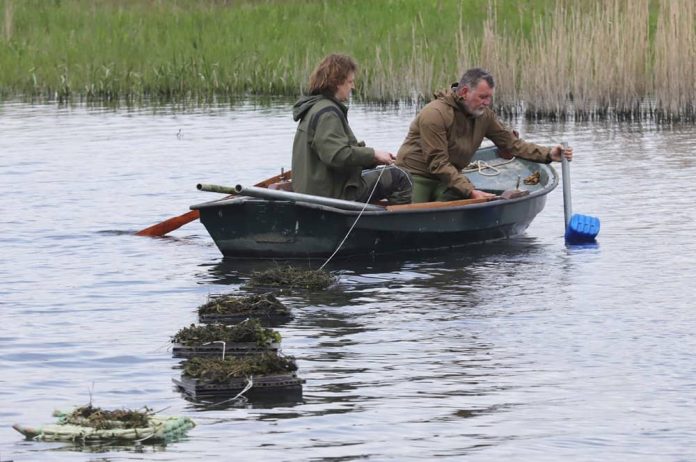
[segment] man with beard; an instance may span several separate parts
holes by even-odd
[[[486,198],[494,195],[477,189],[461,171],[468,165],[484,138],[488,138],[500,149],[518,157],[542,163],[561,160],[561,154],[571,161],[573,152],[571,147],[565,149],[560,145],[548,147],[526,142],[518,138],[500,122],[490,106],[493,98],[495,83],[492,75],[482,68],[472,68],[465,72],[459,82],[448,91],[437,94],[437,98],[425,106],[411,124],[406,138],[398,152],[396,165],[409,172],[413,180],[412,202],[444,201],[471,198]]]

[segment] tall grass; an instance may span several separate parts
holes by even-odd
[[[7,43],[12,39],[13,31],[13,7],[12,0],[5,0],[4,5],[4,12],[3,33],[3,37]]]
[[[550,22],[538,22],[535,26],[534,36],[538,39],[525,42],[522,53],[523,60],[537,65],[523,66],[520,79],[521,97],[527,104],[527,112],[538,116],[551,115],[564,116],[571,112],[580,117],[600,116],[611,112],[620,117],[640,117],[645,109],[644,103],[651,83],[648,61],[651,50],[649,44],[649,0],[604,0],[572,9],[563,4],[557,5]]]
[[[655,40],[655,58],[654,91],[657,117],[661,119],[680,118],[696,119],[696,6],[692,0],[661,0]]]
[[[313,67],[328,52],[350,53],[361,64],[356,95],[366,101],[427,100],[454,81],[470,66],[489,68],[497,78],[496,104],[501,111],[536,117],[657,117],[661,119],[695,119],[696,79],[696,9],[694,0],[597,0],[589,3],[566,0],[395,0],[370,1],[270,0],[0,0],[3,10],[3,42],[0,47],[0,95],[4,97],[99,101],[184,100],[204,101],[250,94],[299,96]]]

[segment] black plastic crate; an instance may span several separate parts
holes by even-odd
[[[268,314],[252,315],[246,314],[242,315],[230,314],[199,314],[199,322],[203,324],[213,324],[218,323],[228,325],[232,325],[240,323],[247,319],[256,319],[265,327],[275,327],[291,321],[294,317],[289,313],[287,314]]]
[[[232,356],[243,356],[267,353],[277,353],[280,347],[280,343],[276,342],[270,344],[266,346],[261,346],[254,342],[228,343],[224,345],[220,342],[214,342],[206,344],[193,346],[188,346],[174,343],[172,349],[173,357],[178,358],[209,357],[223,357],[223,348],[225,357]]]
[[[251,400],[257,399],[275,401],[298,401],[302,399],[302,386],[306,381],[294,374],[288,374],[261,376],[252,378],[253,385],[242,395]],[[191,398],[200,399],[209,399],[232,398],[236,396],[248,386],[247,378],[231,378],[223,383],[210,383],[182,375],[180,379],[172,379],[177,388]]]

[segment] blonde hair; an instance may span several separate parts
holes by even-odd
[[[330,54],[323,59],[312,72],[310,76],[308,90],[309,94],[314,95],[322,94],[328,96],[334,96],[339,86],[346,81],[350,73],[357,71],[357,64],[350,56],[339,54]]]

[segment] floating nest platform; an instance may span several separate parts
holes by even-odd
[[[56,411],[52,415],[57,418],[55,423],[36,427],[32,427],[16,424],[12,427],[29,439],[41,441],[59,441],[86,444],[98,444],[118,442],[146,443],[167,443],[175,441],[184,436],[188,430],[194,427],[195,423],[189,417],[160,416],[153,413],[148,409],[143,411],[120,409],[111,411],[94,407],[90,405],[79,407],[70,412]]]
[[[268,353],[277,353],[280,347],[281,335],[277,331],[263,326],[257,319],[247,319],[238,324],[231,326],[220,324],[211,324],[198,326],[194,325],[181,329],[177,334],[172,337],[173,349],[173,356],[181,358],[206,357],[218,357],[223,359],[227,356],[241,356]]]
[[[174,343],[172,349],[173,357],[186,359],[197,357],[214,357],[225,358],[229,356],[237,356],[257,355],[267,353],[277,353],[280,348],[280,343],[270,343],[265,346],[259,346],[258,344],[250,342],[243,343],[238,341],[237,343],[217,343],[205,344],[197,346],[191,346]]]
[[[290,289],[297,289],[313,291],[326,289],[337,283],[337,279],[328,272],[321,270],[312,270],[302,269],[290,266],[278,267],[258,272],[253,272],[247,284],[249,288]]]
[[[286,374],[270,375],[247,378],[231,378],[221,383],[215,383],[183,376],[179,379],[172,379],[177,388],[191,398],[196,399],[223,399],[232,398],[240,394],[250,385],[249,389],[242,395],[251,400],[284,402],[302,400],[303,385],[306,381],[300,378],[294,373]]]
[[[230,294],[224,295],[214,295],[210,297],[208,302],[198,307],[199,322],[206,324],[214,323],[225,324],[236,324],[248,319],[255,319],[265,326],[277,326],[293,319],[291,311],[271,293],[243,296]]]
[[[198,399],[231,398],[243,393],[245,397],[253,399],[262,399],[272,401],[302,400],[302,385],[305,381],[296,375],[297,367],[294,358],[290,356],[276,355],[265,353],[261,355],[242,357],[232,357],[224,359],[212,358],[193,358],[186,361],[183,366],[184,371],[180,379],[172,379],[179,389],[190,397]]]

